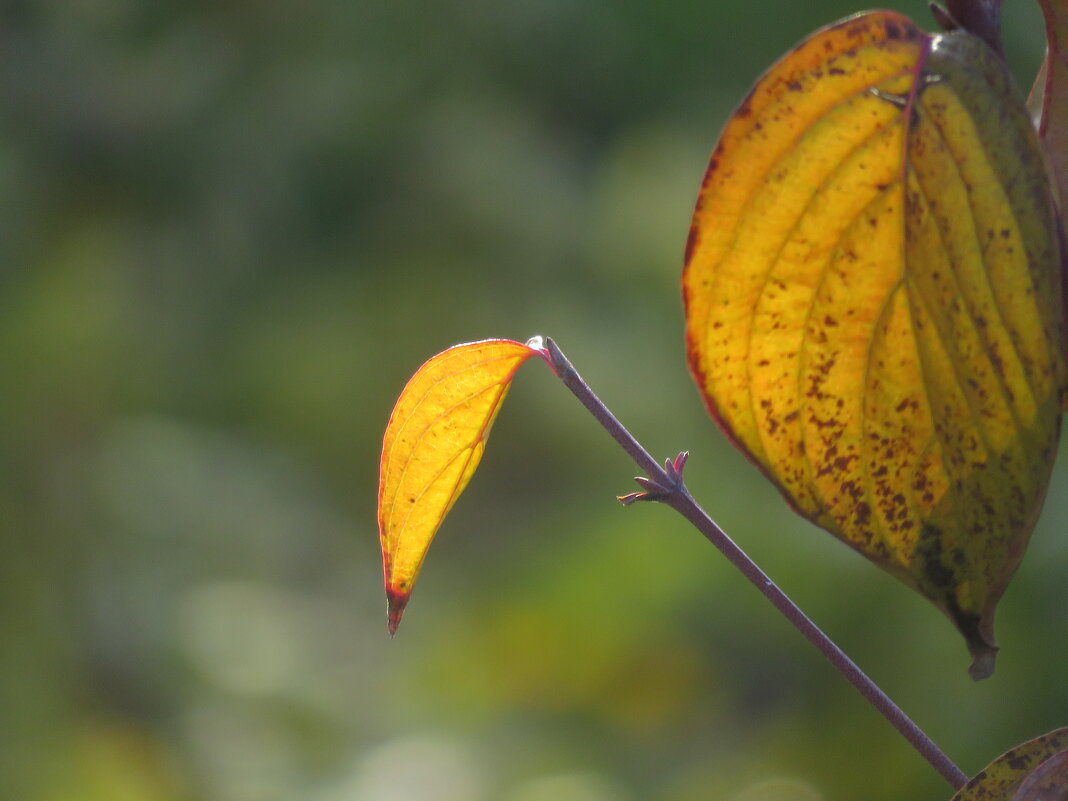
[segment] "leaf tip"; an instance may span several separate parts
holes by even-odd
[[[980,644],[971,644],[972,663],[969,668],[969,674],[973,680],[978,681],[988,678],[994,673],[996,657],[998,651],[997,647],[984,642]]]
[[[999,649],[992,633],[992,615],[981,620],[973,618],[974,624],[969,626],[960,625],[961,630],[965,637],[972,657],[972,662],[969,668],[969,674],[973,680],[977,681],[988,678],[994,673],[996,657]]]
[[[994,673],[996,657],[999,650],[993,631],[994,615],[996,604],[990,604],[983,613],[977,614],[963,611],[955,603],[949,603],[948,615],[964,638],[972,658],[972,662],[968,672],[972,679],[978,681],[989,677]]]
[[[386,586],[387,608],[387,623],[390,636],[393,637],[396,633],[401,621],[404,611],[410,598],[410,592],[399,591],[391,587]]]

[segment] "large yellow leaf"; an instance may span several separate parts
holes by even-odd
[[[492,425],[517,369],[531,356],[543,353],[534,347],[509,340],[488,340],[455,346],[428,360],[409,381],[394,407],[384,438],[380,474],[378,509],[390,632],[395,632],[409,598],[424,557],[439,526],[478,466]]]
[[[1056,448],[1065,375],[1061,348],[1060,255],[1047,177],[1028,115],[1001,62],[980,40],[962,32],[931,37],[899,14],[875,12],[841,21],[806,40],[766,73],[729,121],[709,165],[693,221],[683,279],[690,367],[714,418],[738,446],[774,481],[795,509],[928,597],[949,615],[968,640],[976,678],[990,674],[996,649],[992,628],[995,607],[1022,555],[1044,496]]]

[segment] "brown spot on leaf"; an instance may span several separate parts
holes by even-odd
[[[937,526],[931,523],[924,523],[916,549],[916,557],[921,561],[926,578],[936,587],[943,589],[950,589],[953,584],[953,573],[944,564],[942,558],[942,542],[944,535],[943,531]],[[955,600],[952,605],[957,606]]]
[[[699,227],[696,219],[691,225],[685,246],[684,255],[684,264],[689,264],[695,251],[700,238]]]
[[[871,508],[869,504],[863,501],[858,503],[855,510],[855,521],[858,526],[866,527],[870,521],[871,513]]]
[[[1029,756],[1025,754],[1020,754],[1009,758],[1007,761],[1008,766],[1016,771],[1021,772],[1027,770],[1030,764],[1031,760]]]

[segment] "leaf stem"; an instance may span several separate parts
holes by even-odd
[[[956,791],[964,786],[969,779],[909,716],[899,707],[801,610],[712,519],[691,496],[678,471],[671,469],[673,463],[681,470],[681,460],[668,461],[666,471],[625,428],[585,382],[553,340],[547,336],[544,340],[547,361],[563,383],[647,475],[650,480],[641,484],[654,486],[657,491],[646,493],[644,499],[660,501],[679,512],[723,554],[831,663],[860,693],[932,766]]]

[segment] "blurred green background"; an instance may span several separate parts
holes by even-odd
[[[619,506],[635,468],[538,362],[520,372],[481,471],[441,532],[398,638],[387,638],[374,508],[379,440],[395,396],[421,361],[456,341],[552,334],[617,415],[659,457],[690,449],[689,487],[727,530],[970,774],[1014,743],[1068,723],[1067,478],[1060,468],[1030,552],[998,616],[1002,653],[995,678],[973,685],[963,643],[937,611],[830,538],[798,519],[709,423],[684,367],[678,276],[692,203],[720,125],[762,69],[810,30],[857,9],[845,1],[598,3],[566,0],[175,2],[43,0],[5,3],[0,14],[0,327],[3,557],[0,563],[0,797],[26,801],[699,801],[892,801],[949,798],[948,787],[697,534],[666,508]],[[1014,0],[1005,7],[1008,51],[1020,75],[1033,74],[1043,48],[1038,7]],[[909,0],[896,8],[926,21],[925,3]]]

